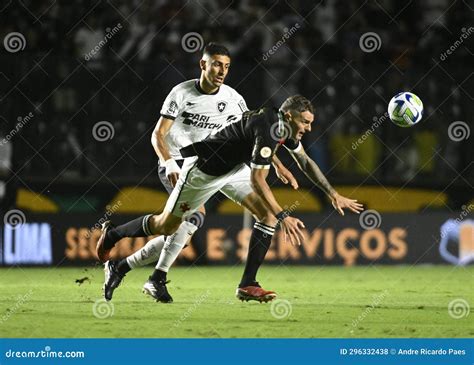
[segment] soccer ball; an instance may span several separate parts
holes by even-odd
[[[401,127],[410,127],[414,125],[419,122],[422,118],[423,110],[423,104],[419,97],[412,93],[408,92],[401,92],[394,96],[391,100],[388,107],[388,114],[392,122]]]

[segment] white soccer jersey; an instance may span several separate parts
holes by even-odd
[[[207,94],[203,92],[199,85],[199,80],[189,80],[175,86],[169,94],[166,99],[161,110],[161,115],[166,118],[174,120],[169,132],[166,137],[166,141],[168,145],[170,154],[173,159],[183,159],[179,151],[183,147],[192,143],[200,141],[224,127],[228,124],[241,118],[242,113],[248,110],[245,102],[242,96],[232,88],[226,85],[222,85],[215,94]]]

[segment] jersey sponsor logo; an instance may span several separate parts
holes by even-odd
[[[227,104],[228,103],[224,101],[220,101],[217,103],[217,107],[218,111],[222,113],[226,108]]]
[[[178,104],[173,100],[171,101],[170,102],[167,111],[167,113],[173,115],[177,112],[178,108]]]
[[[263,147],[262,149],[261,147],[260,154],[262,158],[267,158],[271,156],[272,152],[271,148],[267,147]]]
[[[239,120],[239,118],[237,116],[233,115],[229,115],[227,118],[226,122],[229,124],[233,123]]]
[[[197,103],[192,102],[188,102],[187,101],[186,106],[192,106],[196,104]]]
[[[182,117],[184,118],[183,123],[183,124],[188,125],[199,128],[210,129],[217,129],[221,127],[221,124],[217,123],[209,123],[210,117],[205,115],[203,115],[196,113],[183,112]]]

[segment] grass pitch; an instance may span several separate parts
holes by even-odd
[[[169,290],[176,302],[169,304],[156,303],[141,293],[141,287],[153,268],[138,269],[127,274],[124,282],[116,291],[112,303],[103,302],[101,289],[104,274],[101,268],[0,268],[0,337],[233,337],[474,337],[474,316],[466,305],[474,305],[474,267],[433,266],[317,267],[267,266],[260,271],[259,278],[264,288],[278,292],[278,300],[272,303],[240,302],[233,295],[243,267],[210,267],[173,268],[169,275]],[[457,307],[450,312],[448,306],[454,299]],[[80,285],[74,281],[85,277],[90,278]]]

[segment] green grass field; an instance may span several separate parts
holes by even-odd
[[[116,292],[111,305],[100,300],[103,272],[100,268],[60,268],[56,269],[18,268],[0,268],[0,337],[345,337],[474,337],[474,315],[456,311],[454,315],[462,318],[454,319],[448,310],[448,304],[455,299],[463,299],[461,306],[474,303],[473,277],[474,267],[430,266],[408,267],[373,266],[348,268],[333,267],[264,266],[258,276],[263,287],[277,291],[279,300],[272,303],[240,302],[233,295],[243,267],[193,268],[174,267],[168,276],[172,281],[168,287],[176,302],[169,304],[156,303],[141,293],[141,286],[153,268],[145,268],[130,272]],[[78,286],[74,280],[88,276],[90,281]]]

